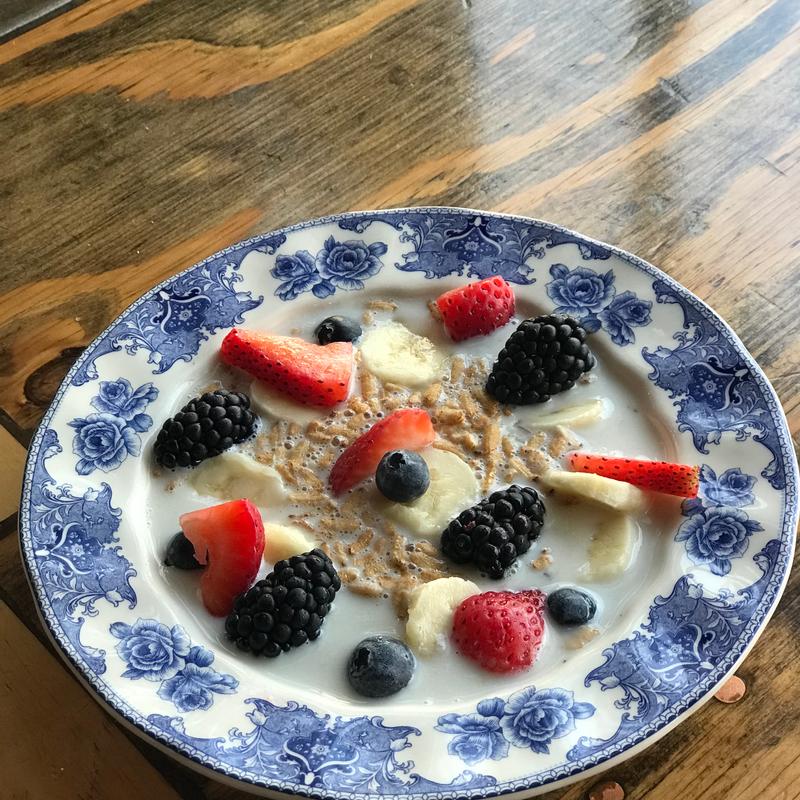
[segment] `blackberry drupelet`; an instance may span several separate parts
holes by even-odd
[[[456,563],[472,563],[491,578],[500,579],[521,554],[525,553],[540,534],[544,519],[545,508],[537,492],[533,488],[513,485],[504,490],[497,491],[476,505],[460,513],[442,533],[441,546],[442,553]]]
[[[233,610],[226,620],[225,629],[229,638],[234,641],[239,649],[272,658],[284,652],[318,638],[322,624],[341,585],[340,579],[334,565],[323,551],[316,549],[276,563],[273,571],[236,599]]]
[[[250,409],[250,400],[247,394],[218,390],[193,399],[174,416],[166,421],[159,432],[154,446],[156,463],[168,468],[196,466],[204,460],[218,455],[232,446],[248,438],[254,432],[256,417]]]
[[[549,315],[523,321],[510,337],[498,355],[486,384],[487,392],[501,402],[513,405],[524,405],[545,402],[553,395],[571,388],[580,376],[594,367],[595,359],[585,341],[587,334],[584,328],[571,317],[560,315]]]

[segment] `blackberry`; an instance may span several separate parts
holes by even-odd
[[[537,492],[533,488],[513,485],[504,490],[497,491],[476,505],[460,513],[443,532],[441,538],[441,551],[455,563],[471,563],[491,578],[500,579],[521,554],[525,553],[539,536],[544,520],[545,508]]]
[[[233,445],[247,439],[255,429],[256,417],[250,409],[250,400],[247,395],[223,390],[211,391],[189,401],[174,417],[169,418],[163,425],[157,436],[154,449],[156,462],[166,468],[195,466],[204,460],[218,455]]]
[[[553,395],[571,388],[580,376],[594,367],[595,359],[585,341],[587,334],[585,329],[571,317],[560,315],[549,315],[523,321],[509,338],[497,357],[486,383],[487,392],[501,402],[513,405],[524,405],[545,402]]]
[[[226,619],[225,626],[226,633],[239,649],[272,658],[318,638],[322,624],[341,585],[340,579],[333,564],[323,551],[316,549],[276,563],[273,571],[236,599],[233,610]]]

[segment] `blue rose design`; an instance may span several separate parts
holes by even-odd
[[[577,317],[593,317],[615,294],[613,271],[609,271],[602,275],[588,268],[580,267],[570,270],[564,264],[556,264],[550,267],[550,273],[553,279],[546,286],[547,295],[557,304],[554,313],[570,314]],[[588,326],[595,330],[600,326],[596,321]]]
[[[707,465],[703,465],[700,473],[701,493],[712,505],[721,506],[743,507],[751,505],[756,501],[752,489],[756,481],[756,477],[745,474],[738,468],[727,469],[718,479],[714,470]]]
[[[205,710],[213,704],[213,694],[234,694],[238,686],[238,681],[233,676],[219,673],[209,666],[214,660],[214,654],[204,647],[194,646],[185,657],[186,665],[172,677],[163,682],[157,693],[160,698],[173,702],[177,709],[182,712],[197,710]]]
[[[383,265],[379,257],[387,253],[387,246],[383,243],[367,244],[363,241],[353,240],[338,242],[331,236],[325,241],[323,249],[317,254],[316,265],[323,280],[324,290],[332,295],[336,287],[346,290],[359,290],[364,288],[364,280],[376,274]]]
[[[625,291],[619,295],[604,309],[599,313],[599,317],[614,343],[618,345],[624,345],[632,343],[635,339],[632,327],[644,326],[650,323],[651,302],[639,299],[635,294],[629,291]]]
[[[317,271],[314,257],[307,251],[298,251],[293,255],[277,255],[275,266],[271,269],[270,274],[281,282],[275,293],[282,301],[292,300],[305,291],[312,290],[318,296],[322,296],[318,289],[321,279]]]
[[[764,529],[758,522],[750,519],[746,513],[737,508],[726,506],[709,508],[695,514],[682,524],[674,539],[679,542],[686,542],[686,549],[689,556],[695,563],[708,565],[712,573],[719,575],[726,575],[731,570],[731,559],[741,557],[748,548],[750,535]]]
[[[116,651],[122,660],[126,662],[128,668],[122,673],[122,677],[133,679],[143,678],[149,681],[160,681],[173,676],[184,668],[190,649],[190,638],[181,626],[176,625],[171,628],[153,619],[144,619],[140,618],[132,626],[119,622],[110,625],[111,634],[122,641],[116,646]]]
[[[469,764],[474,764],[486,759],[500,760],[508,755],[509,747],[500,725],[500,719],[504,713],[505,703],[499,698],[485,700],[478,704],[477,714],[446,714],[439,718],[436,730],[457,735],[448,745],[448,752]]]
[[[83,418],[74,419],[68,424],[76,431],[72,449],[79,458],[75,470],[81,475],[88,475],[96,468],[104,472],[108,472],[118,468],[129,455],[138,455],[140,451],[140,440],[136,430],[123,419],[110,413],[99,413]]]
[[[98,394],[91,400],[91,404],[97,411],[110,414],[126,421],[137,431],[142,432],[149,430],[153,422],[152,418],[148,415],[143,413],[149,403],[156,399],[159,391],[150,383],[144,384],[134,391],[133,387],[128,380],[121,378],[115,381],[101,381]]]
[[[595,713],[595,707],[588,703],[575,702],[572,692],[558,688],[537,690],[532,686],[513,694],[505,705],[504,714],[500,722],[507,739],[517,747],[528,748],[537,753],[549,753],[549,746],[553,739],[561,738],[575,729],[575,720],[590,717]]]

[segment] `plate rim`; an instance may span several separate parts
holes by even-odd
[[[532,217],[457,206],[411,206],[392,208],[350,211],[325,215],[257,234],[229,245],[169,276],[143,293],[127,306],[90,342],[67,372],[31,437],[24,469],[20,500],[18,542],[26,578],[32,593],[37,614],[49,639],[80,683],[105,710],[144,740],[194,769],[247,791],[313,798],[332,797],[373,799],[378,795],[328,790],[323,794],[312,787],[289,789],[268,781],[254,781],[236,774],[237,770],[206,753],[190,754],[186,745],[174,744],[165,732],[152,724],[115,692],[97,684],[92,670],[76,662],[69,650],[69,642],[54,630],[45,612],[46,597],[40,593],[38,573],[30,562],[24,544],[30,533],[29,502],[33,473],[44,435],[63,395],[71,386],[72,378],[120,321],[174,280],[216,259],[270,238],[353,218],[371,218],[380,222],[382,216],[426,213],[475,215],[534,225],[573,237],[580,242],[598,246],[643,272],[663,281],[683,299],[711,319],[745,362],[762,389],[774,404],[773,418],[781,447],[786,478],[782,524],[776,535],[782,539],[788,534],[784,558],[786,566],[766,608],[760,607],[763,616],[746,642],[737,650],[733,662],[719,674],[714,670],[669,709],[670,716],[649,733],[636,732],[634,743],[613,745],[621,750],[599,758],[593,764],[580,768],[566,766],[549,770],[561,774],[541,779],[530,776],[473,790],[457,788],[431,793],[404,793],[399,796],[450,798],[454,800],[505,796],[565,786],[620,763],[647,748],[701,707],[744,660],[768,624],[787,585],[796,546],[796,532],[800,510],[797,488],[800,481],[800,471],[783,405],[768,377],[725,318],[677,280],[649,262],[630,252],[560,225]]]

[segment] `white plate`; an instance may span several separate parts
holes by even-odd
[[[91,691],[133,729],[177,757],[255,790],[344,799],[403,794],[421,798],[469,798],[548,789],[634,754],[698,707],[741,660],[763,629],[785,584],[792,558],[797,512],[797,465],[782,409],[765,377],[728,326],[696,297],[658,270],[629,254],[553,225],[522,218],[445,207],[343,214],[297,225],[229,247],[153,289],[130,307],[83,353],[62,384],[30,447],[20,516],[23,557],[43,619],[58,648]],[[356,308],[368,297],[398,297],[402,312],[470,279],[499,273],[512,283],[523,309],[562,309],[588,326],[599,362],[595,389],[616,393],[613,418],[586,437],[592,444],[703,465],[700,498],[656,512],[646,527],[634,577],[599,591],[601,636],[563,662],[554,633],[531,671],[506,679],[476,672],[451,653],[420,669],[411,688],[387,702],[360,702],[345,689],[342,662],[373,612],[344,599],[319,642],[270,662],[245,658],[224,641],[220,624],[201,611],[191,574],[176,577],[160,566],[164,541],[175,528],[182,493],[169,494],[150,469],[152,439],[161,423],[215,372],[217,347],[229,328],[240,324],[286,332],[295,324],[307,336],[317,320],[341,307]],[[565,566],[576,561],[574,540],[561,546]],[[557,532],[546,530],[539,544],[558,545]]]

